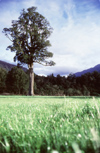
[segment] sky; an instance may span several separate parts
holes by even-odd
[[[8,38],[2,32],[4,27],[9,28],[11,27],[11,21],[13,20],[17,20],[20,15],[20,13],[22,9],[26,9],[33,6],[37,7],[37,11],[43,15],[49,22],[52,28],[53,28],[53,32],[49,38],[50,41],[52,46],[48,48],[48,51],[50,51],[54,54],[52,60],[57,64],[54,66],[50,67],[46,67],[38,64],[34,64],[34,72],[39,75],[49,75],[53,73],[54,75],[58,75],[58,74],[67,76],[69,74],[79,72],[88,68],[93,67],[98,64],[100,64],[100,0],[0,0],[0,60],[2,60],[10,63],[14,63],[13,60],[14,54],[10,50],[6,50],[7,46],[11,45],[12,44]]]

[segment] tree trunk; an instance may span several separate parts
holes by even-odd
[[[32,63],[29,67],[29,95],[32,96],[34,95],[34,74],[33,69],[33,65]]]

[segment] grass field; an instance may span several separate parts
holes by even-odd
[[[39,97],[17,96],[0,96],[0,153],[100,153],[100,98],[70,97]]]

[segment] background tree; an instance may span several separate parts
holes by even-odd
[[[28,77],[26,73],[20,68],[16,67],[14,67],[11,69],[12,70],[8,72],[7,78],[6,82],[8,91],[9,92],[16,94],[27,94],[28,90]]]
[[[1,68],[0,69],[0,93],[2,93],[6,91],[6,83],[7,71],[5,69]]]
[[[11,45],[6,48],[11,50],[11,51],[16,53],[14,59],[14,61],[18,60],[21,64],[23,63],[27,64],[29,68],[29,74],[30,78],[29,89],[29,95],[33,95],[34,93],[33,87],[34,85],[34,79],[33,64],[36,63],[43,64],[41,65],[51,66],[55,64],[53,61],[51,61],[45,60],[49,57],[52,57],[54,53],[47,51],[47,47],[51,46],[51,45],[48,39],[52,31],[52,29],[49,23],[45,18],[45,17],[40,14],[36,11],[36,7],[30,7],[32,8],[28,8],[26,12],[24,9],[23,9],[20,16],[19,16],[18,20],[16,20],[12,21],[12,25],[11,28],[4,28],[3,31],[8,38],[12,41],[12,45]]]

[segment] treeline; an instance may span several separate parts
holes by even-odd
[[[55,77],[53,74],[46,77],[45,76],[41,76],[35,75],[35,82],[34,86],[35,94],[38,95],[56,95],[60,96],[64,95],[69,96],[100,96],[100,73],[96,72],[91,73],[87,73],[83,75],[80,77],[76,77],[76,76],[71,74],[67,77],[58,75]],[[29,71],[25,72],[19,67],[14,67],[10,70],[12,71],[7,72],[5,69],[1,68],[0,69],[0,94],[15,94],[28,95],[29,87],[29,76],[28,72]]]
[[[92,73],[87,73],[79,77],[75,77],[77,76],[71,74],[67,77],[58,75],[55,77],[53,74],[46,77],[43,77],[35,76],[35,93],[38,94],[38,93],[42,95],[57,95],[76,96],[100,96],[100,73],[99,73],[96,71]]]
[[[28,83],[29,85],[28,80],[29,80],[28,77],[27,73],[24,72],[21,68],[17,67],[13,67],[8,73],[5,69],[1,68],[0,69],[0,94],[8,94],[6,93],[11,94],[27,94],[28,90]]]

